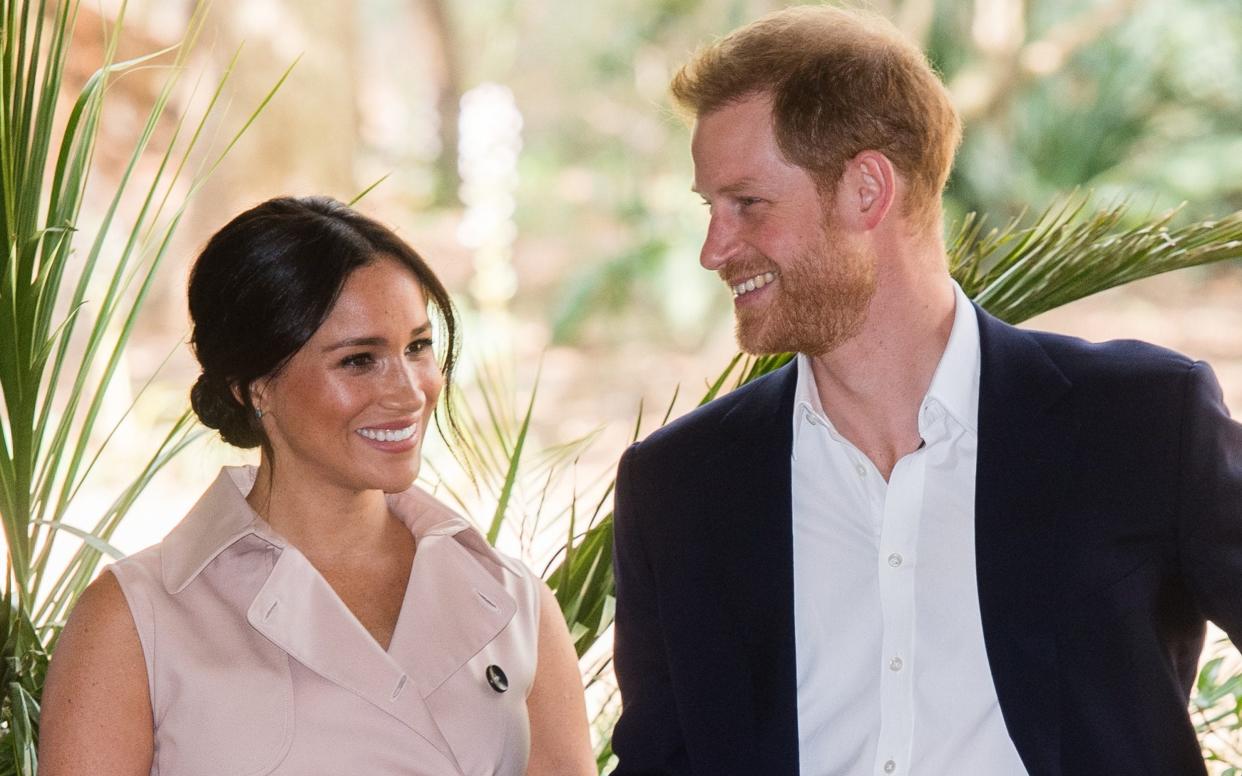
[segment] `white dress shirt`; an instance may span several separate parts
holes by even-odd
[[[974,518],[980,355],[978,324],[973,306],[955,283],[956,308],[951,335],[918,414],[923,447],[898,460],[887,484],[873,463],[836,430],[823,411],[808,358],[800,354],[793,421],[792,488],[798,720],[801,776],[957,776],[1026,774],[1002,718],[985,651],[975,574]]]

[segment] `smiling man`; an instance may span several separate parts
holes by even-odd
[[[738,342],[751,353],[798,352],[793,363],[686,416],[626,451],[618,474],[615,532],[617,599],[615,659],[624,708],[613,739],[619,775],[662,774],[781,776],[1203,774],[1205,769],[1186,707],[1208,619],[1242,637],[1242,427],[1230,420],[1209,366],[1137,341],[1099,344],[1009,327],[972,305],[949,275],[941,231],[941,195],[960,136],[960,124],[945,89],[921,53],[880,17],[828,7],[799,7],[769,15],[699,52],[672,81],[673,96],[694,119],[694,188],[711,209],[700,261],[733,293]]]

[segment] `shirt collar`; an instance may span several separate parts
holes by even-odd
[[[929,400],[933,399],[962,426],[972,433],[977,433],[980,360],[980,340],[978,320],[973,305],[956,281],[952,281],[955,302],[953,323],[949,338],[922,404],[926,406]],[[804,422],[822,422],[834,433],[835,428],[823,409],[809,358],[806,354],[798,353],[797,358],[797,380],[794,399],[794,444],[796,448],[799,433]]]
[[[955,300],[954,320],[949,338],[928,390],[924,406],[930,398],[935,400],[961,425],[973,434],[977,432],[980,371],[980,339],[978,321],[974,307],[955,280],[953,284]]]
[[[243,537],[254,535],[282,550],[288,543],[251,508],[246,498],[254,483],[257,471],[253,466],[223,467],[216,479],[186,516],[168,535],[161,544],[163,581],[168,593],[178,593],[191,583],[211,561]],[[511,570],[515,562],[494,551],[463,517],[417,485],[401,493],[388,494],[386,498],[390,511],[401,520],[418,540],[433,535],[457,535],[459,541],[475,553]]]

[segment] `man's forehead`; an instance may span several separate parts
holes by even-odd
[[[770,133],[773,125],[772,102],[766,95],[753,94],[726,103],[707,112],[702,113],[696,118],[693,135],[696,140],[704,135],[712,135],[732,129],[737,132],[758,135]]]
[[[700,193],[740,187],[772,172],[790,166],[780,151],[772,129],[770,110],[765,100],[752,100],[745,103],[733,103],[704,115],[696,122],[691,147],[695,176],[692,189]]]

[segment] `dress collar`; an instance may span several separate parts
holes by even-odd
[[[187,515],[166,537],[162,545],[162,574],[164,586],[170,594],[176,594],[187,586],[223,551],[247,535],[253,535],[283,550],[289,543],[252,509],[246,499],[256,479],[257,469],[251,466],[225,467]],[[453,536],[473,554],[520,575],[514,561],[494,551],[465,518],[418,486],[412,486],[407,491],[386,496],[389,510],[404,523],[418,541],[431,536]]]

